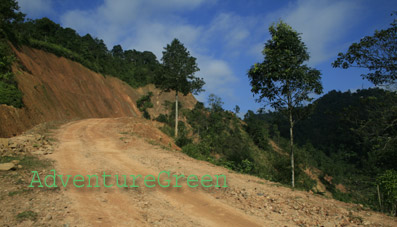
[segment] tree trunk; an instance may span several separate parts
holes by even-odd
[[[380,211],[384,210],[382,208],[381,197],[380,192],[379,185],[377,185],[377,193],[378,197],[379,207]]]
[[[175,138],[179,137],[178,136],[178,93],[176,90],[176,94],[175,99],[176,100],[175,107]]]
[[[293,189],[295,187],[294,164],[294,160],[293,143],[293,124],[292,114],[292,110],[289,111],[290,130],[290,142],[291,160],[291,181]]]

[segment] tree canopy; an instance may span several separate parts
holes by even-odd
[[[189,93],[196,93],[203,91],[204,82],[202,78],[195,77],[194,74],[199,71],[198,66],[196,62],[196,58],[190,55],[190,53],[187,49],[178,39],[174,39],[173,41],[164,48],[162,60],[162,64],[164,68],[164,73],[160,76],[156,82],[157,86],[162,89],[166,91],[174,90],[174,91],[183,93],[185,96]]]
[[[176,92],[175,95],[175,137],[179,136],[178,135],[178,93],[182,93],[184,95],[191,93],[197,94],[199,92],[203,91],[202,87],[205,85],[204,80],[200,78],[194,76],[195,72],[199,71],[196,60],[178,39],[174,39],[173,41],[164,48],[162,60],[163,74],[157,78],[155,82],[157,87],[158,87],[165,91],[169,91],[172,90]]]
[[[269,31],[272,38],[268,40],[262,53],[264,54],[264,61],[261,63],[257,63],[250,68],[248,75],[252,87],[251,92],[259,95],[258,102],[265,102],[277,110],[281,111],[285,110],[290,122],[290,135],[291,157],[292,179],[292,185],[294,188],[294,165],[293,142],[293,128],[295,120],[294,113],[297,107],[300,107],[304,102],[311,101],[309,94],[314,93],[318,94],[322,93],[322,86],[320,80],[320,72],[307,66],[308,65],[302,64],[310,58],[306,47],[302,41],[300,35],[287,24],[281,21],[269,27]]]
[[[373,36],[366,36],[360,40],[360,42],[352,44],[346,53],[339,53],[337,59],[332,63],[333,67],[341,67],[345,69],[352,67],[365,68],[369,70],[370,72],[366,74],[362,74],[362,77],[377,85],[391,84],[396,83],[397,79],[397,21],[395,18],[389,28],[375,32]]]

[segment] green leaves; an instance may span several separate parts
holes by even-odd
[[[254,64],[248,72],[248,76],[252,87],[251,91],[259,96],[258,102],[266,101],[274,108],[279,110],[285,107],[299,107],[303,102],[312,100],[308,94],[313,93],[319,94],[322,93],[322,86],[320,80],[320,72],[305,65],[303,63],[309,59],[306,46],[301,40],[300,35],[288,25],[281,21],[275,25],[273,24],[269,29],[272,39],[267,42],[263,51],[264,57],[264,62]]]
[[[153,95],[153,93],[152,92],[148,92],[148,93],[137,100],[137,106],[140,111],[143,112],[143,116],[147,119],[150,119],[150,115],[147,111],[148,108],[152,108],[153,107],[153,103],[151,102],[151,98]]]
[[[23,107],[22,92],[18,88],[17,82],[14,77],[11,67],[15,59],[10,48],[7,43],[6,39],[0,39],[0,104],[4,104],[12,106],[19,108]]]
[[[166,91],[174,90],[182,93],[186,95],[191,92],[195,94],[204,90],[202,88],[205,83],[202,78],[195,77],[194,74],[195,72],[199,71],[199,69],[196,62],[196,58],[192,57],[189,52],[184,46],[178,39],[174,39],[173,41],[164,48],[163,55],[162,59],[163,63],[164,72],[162,76],[158,77],[156,84],[157,86]]]
[[[361,39],[359,43],[353,43],[345,54],[340,52],[337,59],[332,64],[333,67],[340,67],[346,69],[350,67],[366,68],[370,71],[369,73],[360,75],[364,78],[376,85],[392,84],[397,82],[397,22],[395,18],[394,20],[389,28],[385,30],[375,31],[374,36],[367,36]]]
[[[380,192],[382,193],[383,197],[383,201],[385,208],[392,212],[393,215],[397,216],[397,171],[393,170],[386,170],[383,174],[379,175],[376,181],[380,188]]]

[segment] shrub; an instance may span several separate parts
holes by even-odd
[[[148,112],[147,111],[148,108],[152,108],[153,107],[153,103],[151,102],[151,98],[153,95],[153,93],[152,92],[148,92],[147,94],[143,96],[139,99],[137,101],[137,106],[140,111],[143,112],[143,116],[147,119],[150,119],[150,116]]]
[[[393,170],[387,170],[376,179],[378,186],[379,184],[380,192],[383,197],[383,207],[387,210],[391,212],[394,216],[397,216],[397,171]]]

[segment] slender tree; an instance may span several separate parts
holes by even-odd
[[[396,85],[397,81],[397,20],[394,19],[390,27],[384,30],[376,31],[373,36],[367,36],[361,39],[359,43],[353,43],[345,54],[341,53],[338,54],[338,58],[332,63],[333,67],[340,67],[346,69],[350,67],[365,68],[369,70],[369,73],[360,75],[364,78],[367,79],[375,85]],[[393,15],[397,15],[396,11]]]
[[[298,33],[285,23],[281,21],[269,27],[269,31],[272,38],[268,40],[263,51],[264,58],[264,62],[255,64],[249,69],[248,76],[252,87],[251,91],[255,94],[260,95],[256,102],[263,102],[277,110],[286,114],[289,120],[290,128],[291,175],[291,181],[292,187],[295,187],[293,140],[293,130],[296,120],[295,113],[298,107],[312,100],[309,96],[310,93],[322,94],[322,86],[320,80],[321,73],[317,70],[309,67],[303,63],[310,59],[306,46],[301,40],[300,34]]]
[[[161,88],[162,90],[166,91],[175,90],[175,103],[176,101],[175,110],[175,137],[179,136],[178,135],[178,94],[181,93],[184,95],[191,93],[197,94],[199,92],[203,91],[202,87],[205,84],[202,78],[195,77],[194,75],[199,69],[196,62],[196,58],[192,57],[189,52],[184,46],[178,39],[174,39],[173,41],[164,48],[162,60],[163,67],[164,71],[162,76],[158,77],[155,82],[157,87]]]

